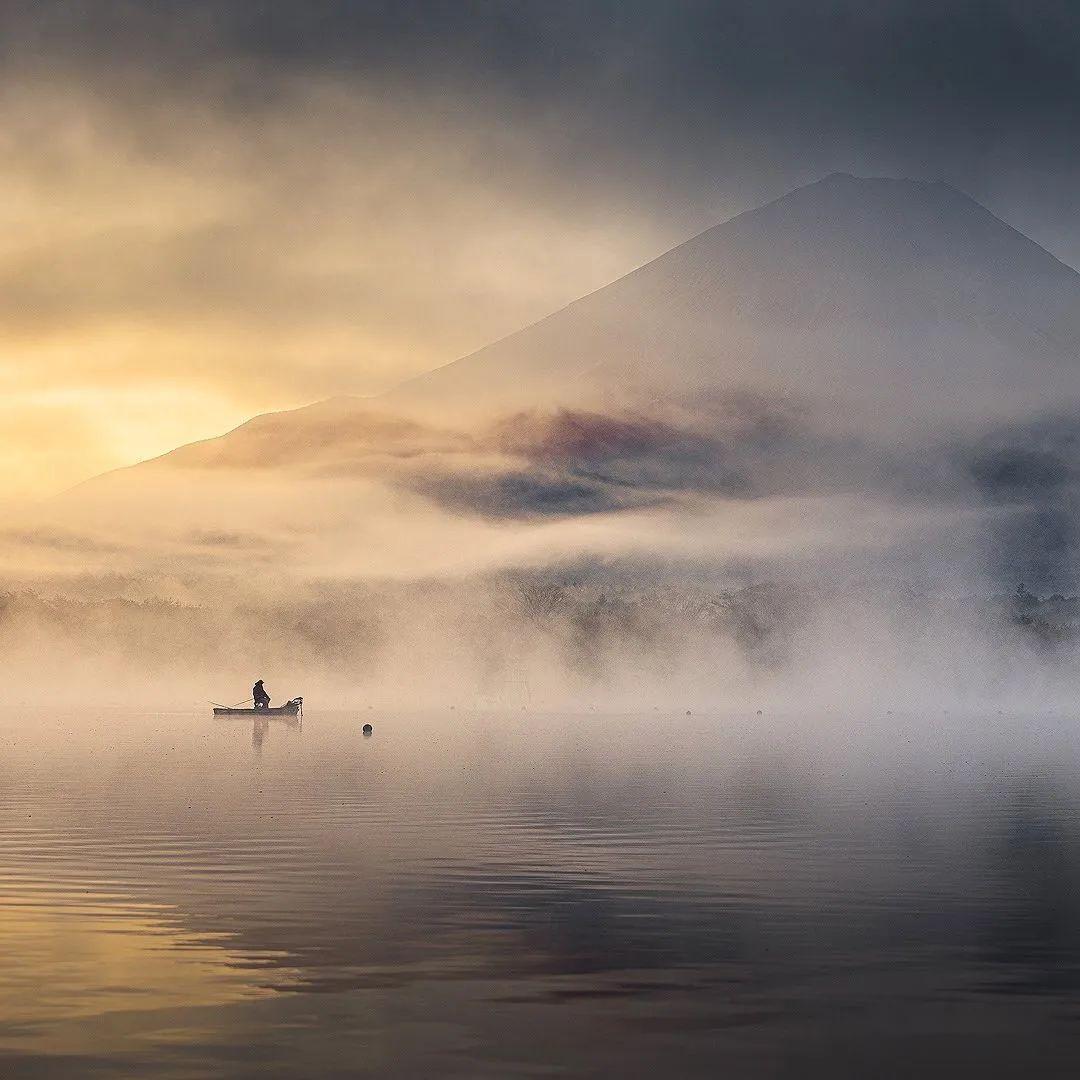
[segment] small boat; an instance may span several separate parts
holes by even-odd
[[[302,712],[303,698],[297,697],[280,706],[256,709],[251,707],[236,707],[214,706],[213,711],[215,716],[229,715],[234,716],[297,716]]]

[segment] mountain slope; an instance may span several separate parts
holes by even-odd
[[[442,575],[582,559],[672,560],[729,571],[791,574],[796,566],[825,574],[970,575],[1049,584],[1071,580],[1080,540],[1080,276],[968,198],[943,185],[833,176],[718,226],[532,327],[375,399],[342,398],[254,419],[231,432],[91,481],[0,538],[0,558],[66,575],[93,566],[185,589],[214,576],[258,590],[314,579]]]
[[[141,486],[162,489],[164,473],[213,475],[223,503],[256,472],[303,486],[316,479],[351,477],[431,493],[454,505],[509,505],[512,511],[637,504],[634,488],[741,492],[752,495],[890,484],[925,489],[932,445],[972,446],[982,433],[1066,412],[1080,401],[1080,275],[965,196],[941,184],[834,175],[709,230],[625,277],[500,342],[373,399],[341,398],[254,419],[231,432],[80,486],[82,504]]]
[[[809,405],[831,434],[848,427],[871,435],[952,418],[977,429],[984,420],[1011,422],[1080,402],[1080,275],[974,201],[943,184],[834,175],[710,229],[637,270],[517,333],[373,399],[342,398],[255,418],[224,436],[178,449],[146,465],[208,469],[299,466],[332,469],[360,458],[470,449],[463,431],[477,417],[485,423],[540,407],[655,414],[660,403],[678,405],[675,415],[701,427],[757,425]]]
[[[402,385],[381,398],[387,408],[505,408],[548,403],[606,405],[737,389],[810,396],[875,408],[874,423],[882,423],[881,409],[932,420],[961,413],[970,418],[1011,416],[1080,394],[1080,275],[966,196],[942,184],[835,175],[709,230],[625,277],[506,339]]]

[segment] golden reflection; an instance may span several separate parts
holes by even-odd
[[[170,922],[167,912],[148,906],[89,901],[90,909],[0,902],[0,949],[6,961],[0,969],[0,1050],[72,1054],[121,1050],[130,1036],[186,1040],[183,1023],[177,1024],[177,1011],[193,1008],[221,1006],[268,996],[292,983],[296,973],[271,963],[278,955],[232,947],[227,935],[196,934]],[[191,1030],[190,1041],[196,1041],[206,1033]]]

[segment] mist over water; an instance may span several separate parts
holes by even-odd
[[[1069,403],[1079,399],[1080,275],[963,194],[943,184],[833,175],[720,225],[518,333],[373,399],[342,397],[255,418],[226,434],[84,483],[0,528],[1,634],[5,683],[25,701],[190,702],[216,698],[260,673],[284,696],[302,692],[324,702],[550,708],[791,705],[1059,704],[1075,692],[1080,445]]]

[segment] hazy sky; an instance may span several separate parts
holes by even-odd
[[[0,494],[45,494],[92,474],[221,431],[256,413],[343,393],[370,394],[510,332],[720,220],[834,170],[948,180],[1068,261],[1080,267],[1080,8],[1070,2],[851,2],[828,0],[493,2],[325,1],[0,2],[0,311],[2,315]]]

